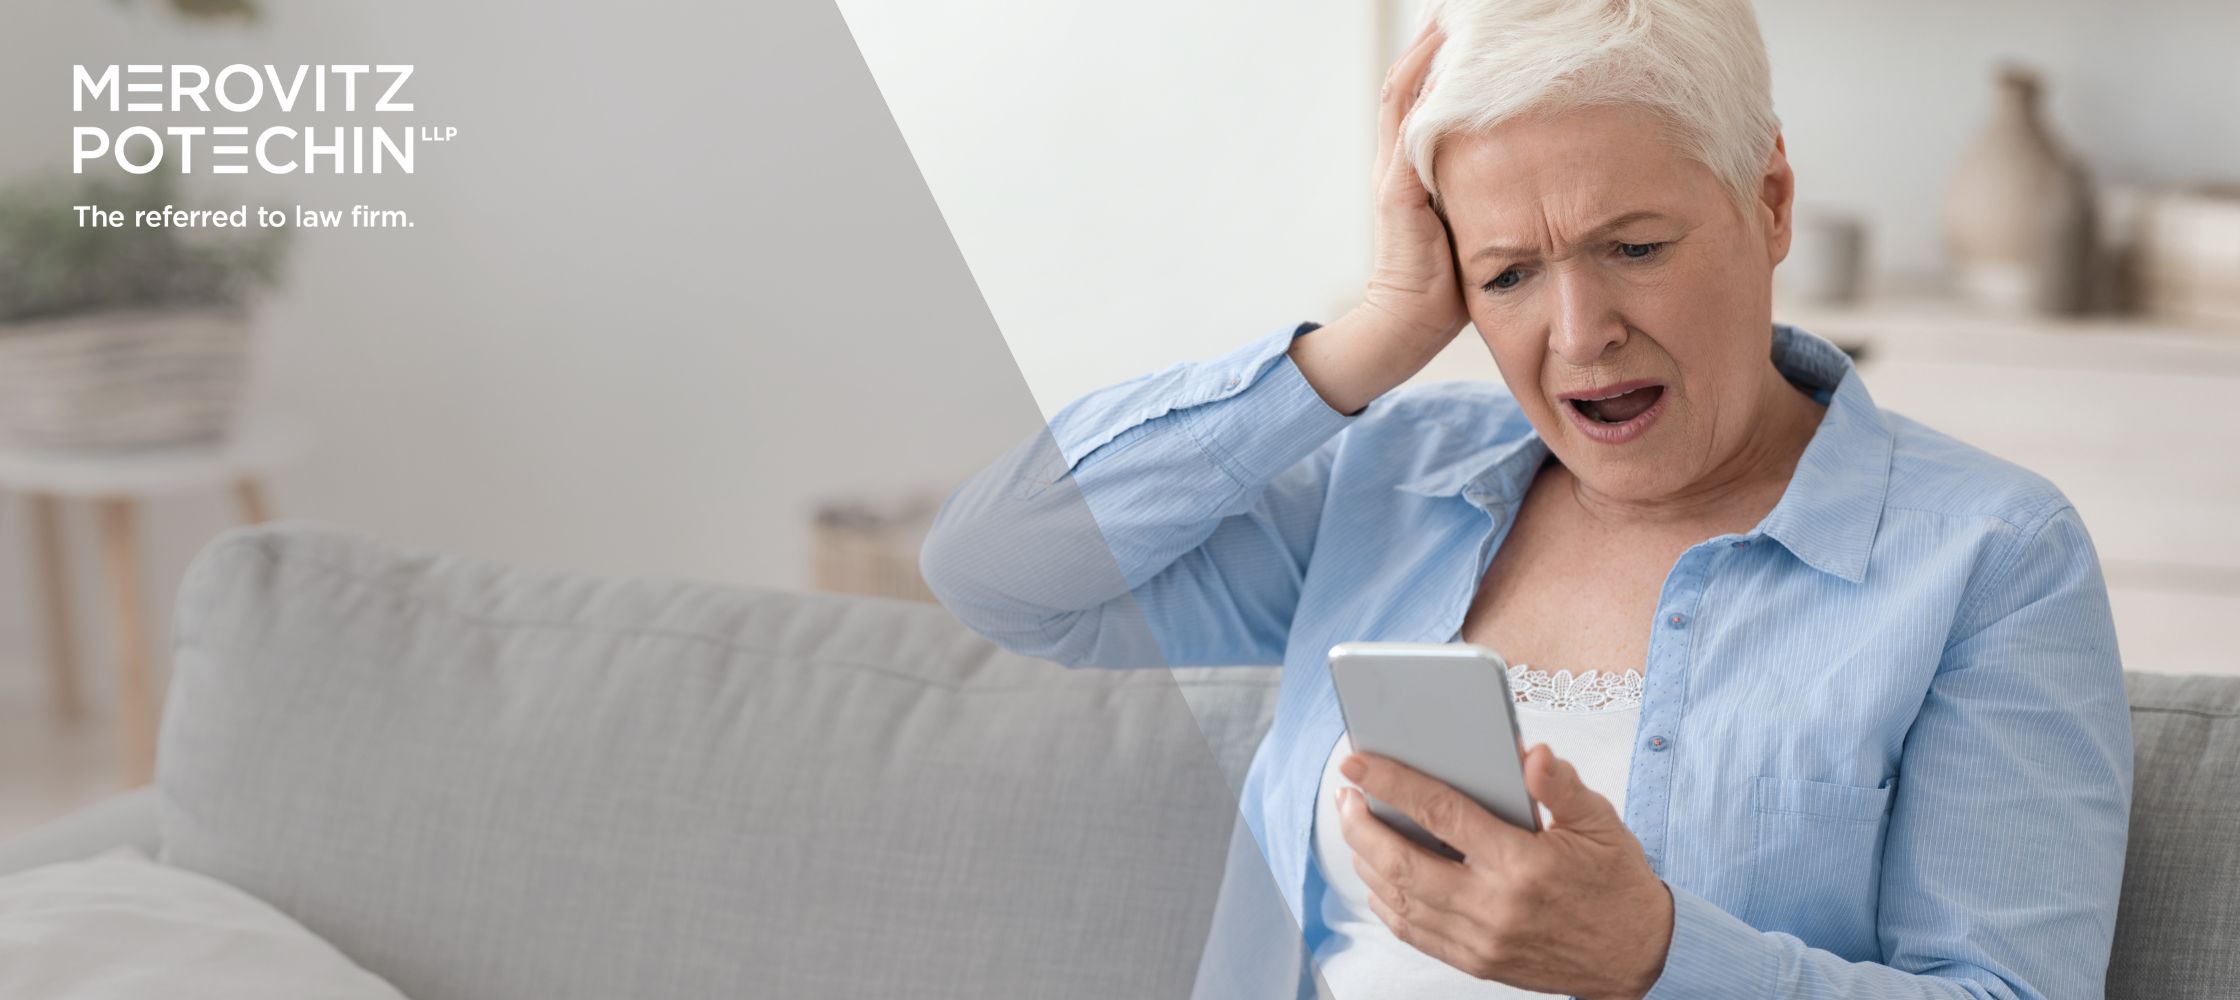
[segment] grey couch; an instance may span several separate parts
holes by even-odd
[[[408,551],[319,525],[286,523],[230,532],[200,555],[178,597],[175,662],[155,784],[0,846],[0,873],[130,843],[269,900],[417,1000],[755,996],[1082,997],[1281,996],[1298,956],[1276,954],[1280,907],[1233,809],[1240,779],[1273,708],[1272,669],[1066,670],[1001,652],[931,605],[531,571]],[[2138,782],[2111,997],[2240,996],[2240,680],[2131,674]]]

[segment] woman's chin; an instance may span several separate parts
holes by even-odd
[[[1674,474],[1681,464],[1676,461],[1660,435],[1615,446],[1574,434],[1565,434],[1564,446],[1557,457],[1580,484],[1606,499],[1632,503],[1647,503],[1670,497],[1686,488],[1686,477]]]

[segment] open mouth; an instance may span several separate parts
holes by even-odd
[[[1660,400],[1665,387],[1660,384],[1647,384],[1623,391],[1613,392],[1588,398],[1569,398],[1570,405],[1589,420],[1606,425],[1622,425],[1648,411]]]

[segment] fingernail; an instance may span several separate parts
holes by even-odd
[[[1358,755],[1350,754],[1341,764],[1340,770],[1343,775],[1349,779],[1358,781],[1365,775],[1366,767]]]

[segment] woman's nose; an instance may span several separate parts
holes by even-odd
[[[1560,359],[1577,366],[1589,366],[1623,345],[1628,334],[1613,301],[1592,268],[1558,268],[1551,283],[1556,300],[1551,326],[1551,349]]]

